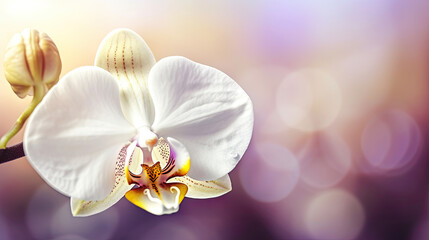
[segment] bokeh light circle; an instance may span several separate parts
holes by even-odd
[[[362,205],[358,200],[358,199],[346,191],[337,189],[333,189],[322,193],[314,198],[310,203],[305,214],[305,220],[308,233],[315,239],[346,240],[356,238],[362,229],[365,219],[365,214]]]
[[[361,140],[362,151],[366,159],[373,171],[390,173],[395,172],[403,172],[413,165],[416,155],[421,144],[422,138],[420,130],[413,118],[406,113],[400,110],[389,110],[380,113],[371,119],[366,126],[363,132]]]
[[[299,165],[294,155],[287,149],[277,144],[271,143],[260,142],[252,146],[254,147],[254,151],[251,151],[252,156],[250,157],[240,165],[240,169],[239,176],[244,189],[253,199],[263,202],[275,202],[281,200],[291,193],[298,181],[300,173]]]
[[[290,73],[282,82],[278,87],[276,97],[276,107],[282,119],[289,127],[304,131],[314,131],[323,129],[330,125],[335,119],[340,111],[342,98],[340,88],[334,79],[328,74],[318,70],[312,69],[304,69]]]
[[[350,170],[352,161],[349,147],[340,137],[332,133],[320,133],[309,140],[304,146],[298,157],[301,168],[301,179],[310,186],[320,188],[332,187],[343,179]]]

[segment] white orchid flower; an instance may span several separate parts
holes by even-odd
[[[103,41],[97,52],[95,66],[81,67],[70,72],[48,93],[29,119],[24,138],[24,150],[31,165],[50,186],[71,198],[72,213],[76,216],[86,216],[98,213],[110,207],[124,196],[137,206],[157,215],[176,212],[184,196],[194,198],[209,198],[219,196],[231,190],[231,184],[228,174],[236,165],[246,150],[251,138],[253,126],[253,111],[251,101],[246,93],[230,77],[218,70],[189,60],[183,57],[167,57],[156,63],[151,51],[141,37],[129,30],[119,29],[109,34]]]

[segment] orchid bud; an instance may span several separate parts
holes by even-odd
[[[23,98],[27,95],[32,95],[34,85],[43,86],[45,92],[48,90],[58,82],[62,65],[58,50],[55,44],[49,36],[45,33],[40,33],[36,30],[32,29],[26,29],[19,33],[15,34],[10,41],[6,51],[4,65],[5,77],[10,84],[14,92],[21,98]]]

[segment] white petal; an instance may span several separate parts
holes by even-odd
[[[104,199],[100,201],[88,201],[82,200],[72,197],[71,200],[71,208],[73,216],[83,217],[93,215],[103,211],[109,208],[119,201],[124,196],[126,192],[130,190],[133,186],[128,184],[125,173],[125,166],[126,162],[129,162],[129,169],[132,171],[138,171],[143,160],[143,153],[139,148],[135,148],[134,152],[130,160],[126,161],[128,154],[127,150],[129,145],[123,147],[117,158],[115,172],[115,184],[113,189],[109,195]]]
[[[48,93],[30,117],[24,136],[24,150],[29,161],[35,169],[48,184],[63,194],[85,200],[100,200],[105,198],[113,188],[115,180],[115,165],[116,157],[125,143],[135,135],[135,130],[123,116],[120,105],[118,84],[109,73],[99,67],[81,67],[69,73],[54,87]]]
[[[176,177],[169,180],[168,183],[182,183],[188,186],[188,191],[186,197],[198,199],[204,199],[218,197],[227,193],[232,190],[231,182],[229,177],[230,176],[226,175],[218,179],[210,181],[198,181],[189,177],[189,176]]]
[[[120,84],[121,92],[121,105],[125,115],[129,121],[133,123],[135,127],[148,126],[152,123],[154,115],[152,101],[147,86],[147,79],[150,69],[155,63],[155,59],[151,51],[143,39],[136,33],[128,29],[117,29],[106,36],[100,45],[96,56],[95,65],[100,67],[108,71],[117,79]]]
[[[211,67],[199,64],[182,57],[170,57],[160,60],[151,70],[148,82],[156,112],[152,129],[161,136],[167,136],[174,137],[184,145],[190,154],[191,162],[191,167],[188,175],[198,180],[211,180],[219,178],[230,172],[241,158],[247,148],[251,138],[253,127],[253,110],[251,100],[241,87],[224,73]]]

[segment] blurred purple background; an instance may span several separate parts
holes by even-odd
[[[429,239],[429,165],[427,148],[429,87],[429,2],[389,0],[261,1],[218,1],[208,2],[190,1],[104,1],[0,0],[0,59],[2,63],[7,44],[12,35],[29,26],[48,33],[58,46],[63,62],[63,75],[78,66],[92,65],[98,45],[107,33],[118,27],[132,28],[144,38],[158,60],[166,56],[181,55],[198,62],[218,68],[237,81],[253,100],[255,115],[254,135],[248,150],[238,165],[230,174],[233,185],[233,191],[219,198],[205,200],[184,199],[179,213],[158,217],[139,209],[125,199],[103,213],[87,218],[73,218],[70,212],[69,199],[47,186],[24,158],[0,166],[0,239],[223,239],[403,239],[422,240]],[[0,65],[0,135],[8,130],[29,102],[29,98],[21,100],[14,95],[3,75],[3,69]],[[22,141],[22,134],[14,138],[10,145]]]

